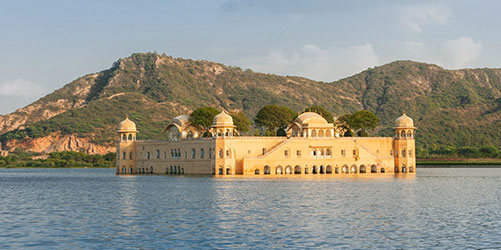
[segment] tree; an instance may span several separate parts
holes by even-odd
[[[267,105],[261,108],[258,112],[256,116],[255,121],[258,126],[263,127],[270,131],[275,131],[280,128],[285,128],[293,120],[296,115],[294,111],[289,108],[271,104],[272,105]]]
[[[320,115],[325,119],[326,119],[328,123],[332,123],[334,122],[333,115],[328,111],[322,107],[320,106],[310,106],[303,111],[306,112],[314,112]]]
[[[234,125],[235,125],[238,132],[243,132],[241,133],[248,132],[250,129],[250,121],[247,116],[243,112],[239,111],[237,112],[231,112],[230,115],[232,116]]]
[[[208,131],[212,124],[214,118],[220,111],[212,107],[202,107],[194,110],[190,115],[189,120],[192,125],[196,127],[205,131]]]
[[[357,135],[362,136],[368,136],[367,130],[371,130],[375,129],[378,125],[380,121],[378,117],[373,113],[369,111],[365,110],[360,110],[362,111],[357,111],[350,115],[350,114],[342,116],[338,119],[340,126],[345,126],[348,130],[357,131]]]

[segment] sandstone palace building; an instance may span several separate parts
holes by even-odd
[[[117,174],[200,174],[222,176],[245,175],[259,176],[264,175],[278,176],[291,175],[367,175],[401,173],[414,173],[416,164],[415,157],[415,128],[412,119],[404,114],[395,120],[394,137],[340,137],[338,129],[317,113],[307,112],[300,114],[286,129],[287,136],[281,137],[239,136],[233,123],[232,117],[223,111],[214,118],[209,137],[203,137],[200,130],[191,125],[186,115],[177,116],[165,129],[168,139],[160,140],[136,140],[137,131],[135,123],[127,118],[118,125],[117,161]]]

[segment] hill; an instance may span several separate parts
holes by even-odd
[[[367,109],[377,114],[383,122],[375,133],[382,135],[392,135],[392,121],[404,111],[415,120],[418,130],[417,143],[420,148],[432,149],[444,145],[468,146],[492,145],[501,147],[501,69],[475,69],[447,70],[435,65],[406,61],[398,61],[366,70],[353,76],[333,82],[320,82],[300,77],[258,73],[213,62],[176,58],[154,53],[141,53],[116,61],[110,69],[84,76],[74,81],[33,103],[8,115],[0,116],[0,139],[3,145],[10,150],[17,148],[39,152],[70,150],[81,150],[91,153],[103,153],[114,150],[114,129],[127,113],[138,125],[140,139],[163,138],[162,130],[174,116],[207,105],[228,110],[242,110],[252,118],[263,105],[271,103],[287,106],[297,111],[313,104],[323,106],[337,116],[362,109]]]

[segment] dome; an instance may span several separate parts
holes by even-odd
[[[229,115],[223,110],[223,111],[214,117],[213,121],[213,125],[220,126],[233,126],[233,118]]]
[[[324,124],[322,125],[328,124],[327,120],[317,113],[313,112],[305,112],[301,114],[295,119],[295,121],[296,123],[301,124]]]
[[[409,117],[404,113],[402,116],[398,117],[395,121],[395,127],[398,128],[414,128],[414,126],[413,119]]]
[[[183,127],[185,123],[186,124],[189,120],[189,116],[187,115],[180,115],[176,117],[175,117],[172,122],[172,123],[177,125],[181,127]]]
[[[127,117],[126,119],[121,122],[120,123],[118,127],[117,132],[137,132],[136,129],[136,124]]]

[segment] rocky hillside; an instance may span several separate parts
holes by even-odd
[[[312,104],[320,105],[337,115],[362,109],[373,110],[383,121],[376,134],[390,135],[393,120],[404,111],[413,118],[419,128],[418,145],[425,147],[440,145],[475,146],[489,144],[501,147],[501,69],[480,69],[446,70],[438,66],[408,61],[399,61],[367,70],[348,78],[333,82],[319,82],[304,78],[258,73],[212,62],[175,58],[154,53],[144,53],[117,60],[110,69],[82,77],[34,103],[5,116],[0,116],[0,138],[4,146],[10,150],[17,148],[40,152],[68,149],[99,153],[113,150],[113,140],[115,127],[127,114],[138,124],[139,138],[163,138],[162,131],[172,117],[182,113],[188,113],[195,108],[208,105],[229,110],[242,110],[253,117],[263,105],[273,103],[288,106],[298,111]]]

